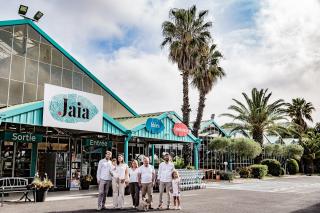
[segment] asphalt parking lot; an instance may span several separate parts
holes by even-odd
[[[296,177],[279,178],[263,180],[253,180],[230,183],[223,182],[208,184],[207,188],[202,190],[187,191],[183,192],[182,205],[183,210],[163,210],[160,212],[188,212],[192,213],[196,212],[225,213],[261,213],[277,212],[282,213],[303,213],[301,212],[314,213],[320,213],[320,176],[314,176],[310,177],[304,176],[294,176]],[[53,193],[49,194],[48,201],[41,203],[6,202],[4,207],[0,207],[0,212],[21,212],[25,213],[30,212],[96,212],[96,191],[92,191],[86,194],[81,194],[81,192],[68,192],[64,194]],[[115,210],[111,208],[111,198],[107,198],[108,209],[101,212],[136,212],[136,210],[130,208],[130,197],[127,195],[125,203],[127,208],[123,210]],[[154,193],[154,208],[158,203],[158,193]],[[158,210],[149,210],[153,212]]]

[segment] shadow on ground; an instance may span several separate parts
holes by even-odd
[[[83,209],[79,210],[65,211],[61,211],[47,212],[50,213],[77,213],[94,212],[111,212],[118,213],[135,212],[146,212],[144,211],[131,208],[125,208],[123,209],[106,209],[99,211],[98,211],[95,209]],[[148,212],[156,212],[167,211],[169,210],[165,210],[151,209],[153,210],[148,210]],[[172,210],[174,209],[171,209],[168,211]]]
[[[294,211],[291,213],[319,213],[320,211],[320,203],[313,205],[306,208]]]

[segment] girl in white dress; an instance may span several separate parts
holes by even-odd
[[[124,206],[124,202],[125,188],[128,183],[129,176],[128,173],[128,165],[124,163],[124,159],[123,155],[118,155],[118,163],[116,167],[116,171],[117,171],[119,177],[119,181],[117,190],[115,195],[117,200],[117,208],[123,208]]]
[[[111,168],[112,182],[113,198],[113,206],[114,208],[118,208],[118,199],[119,183],[119,176],[117,170],[117,160],[118,159],[114,158],[112,160],[112,170]]]
[[[178,171],[174,170],[172,173],[172,188],[171,192],[173,197],[174,203],[174,209],[182,210],[181,209],[180,197],[181,193],[180,184],[180,179]]]

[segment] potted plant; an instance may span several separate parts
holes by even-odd
[[[47,174],[45,172],[45,178],[43,178],[43,181],[39,176],[37,172],[32,183],[32,187],[36,188],[35,189],[35,196],[36,202],[44,202],[46,198],[48,190],[53,187],[53,183],[48,178]]]
[[[86,175],[81,178],[81,189],[87,190],[88,189],[89,189],[90,184],[93,179],[93,177],[89,174]]]

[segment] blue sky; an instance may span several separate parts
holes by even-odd
[[[31,0],[27,1],[19,0],[12,1],[6,0],[0,0],[0,20],[19,19],[16,12],[19,4],[28,4],[30,14],[40,10],[46,13],[38,25],[100,79],[138,113],[145,113],[159,111],[174,110],[180,114],[182,99],[182,91],[181,78],[177,66],[169,61],[167,49],[161,49],[160,44],[162,40],[161,29],[162,22],[168,19],[168,13],[171,8],[186,8],[195,3],[199,9],[209,9],[207,20],[213,21],[213,37],[224,57],[221,64],[225,70],[227,75],[223,80],[219,81],[207,98],[204,118],[208,119],[212,113],[219,115],[226,112],[233,98],[241,99],[241,92],[249,92],[253,87],[266,88],[273,92],[274,99],[281,98],[288,101],[296,97],[304,97],[309,101],[313,102],[318,111],[320,103],[317,90],[320,77],[319,71],[320,59],[319,41],[320,33],[320,3],[316,0],[306,1],[302,4],[299,0],[189,0],[124,0],[120,1],[104,0],[87,1],[83,0],[59,0],[51,1]],[[190,100],[194,119],[198,100],[198,92],[190,86]],[[320,117],[318,112],[314,113],[315,120],[319,121]],[[222,123],[227,119],[219,116],[217,120]]]

